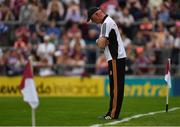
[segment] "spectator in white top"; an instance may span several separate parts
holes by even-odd
[[[54,73],[51,68],[51,67],[53,64],[53,58],[55,50],[55,46],[51,43],[49,43],[50,37],[47,35],[45,35],[44,39],[44,43],[43,43],[39,45],[37,50],[37,54],[40,58],[40,63],[39,61],[37,65],[41,66],[40,67],[39,75],[40,74],[42,76],[46,76],[53,75]]]
[[[126,26],[127,27],[134,23],[134,18],[133,17],[129,12],[128,8],[124,8],[123,12],[119,19],[119,20],[121,24]]]
[[[55,46],[51,43],[49,43],[50,39],[51,38],[47,35],[45,35],[44,39],[44,43],[40,44],[38,47],[37,51],[37,55],[41,58],[47,58],[48,59],[48,63],[52,65],[53,63],[53,57],[55,50]]]
[[[79,32],[75,33],[73,40],[70,42],[70,47],[71,49],[75,47],[76,43],[80,43],[81,48],[84,49],[86,45],[85,41],[82,37],[82,35],[81,31],[77,31]]]
[[[31,5],[30,6],[29,0],[24,0],[24,4],[25,5],[21,6],[19,17],[19,20],[20,22],[33,23],[35,19],[34,14],[34,12]]]

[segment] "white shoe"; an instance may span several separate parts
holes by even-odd
[[[107,120],[112,120],[112,117],[110,116],[105,116],[104,119]]]

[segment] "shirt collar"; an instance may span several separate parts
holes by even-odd
[[[102,21],[102,24],[108,16],[109,15],[105,15]]]

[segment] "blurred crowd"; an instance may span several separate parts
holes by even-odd
[[[93,6],[98,6],[105,12],[114,19],[118,26],[126,49],[127,57],[126,73],[128,74],[145,75],[143,74],[149,75],[162,74],[163,66],[169,56],[172,60],[172,64],[176,67],[179,66],[180,60],[180,0],[0,0],[0,67],[1,73],[5,72],[8,75],[17,75],[22,74],[23,67],[30,55],[33,60],[34,70],[36,74],[43,76],[56,75],[85,75],[94,74],[103,75],[108,73],[108,66],[102,51],[97,48],[95,42],[99,35],[100,26],[92,23],[87,23],[87,9]],[[178,73],[179,68],[174,68],[174,73]]]

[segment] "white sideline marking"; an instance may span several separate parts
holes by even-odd
[[[127,122],[133,119],[136,119],[141,117],[154,115],[157,114],[167,112],[164,110],[161,111],[151,112],[144,114],[139,114],[129,117],[123,119],[118,121],[109,122],[104,124],[96,124],[89,127],[100,127],[104,125],[114,125],[120,123]],[[176,107],[169,109],[168,112],[174,111],[180,109],[180,107]]]

